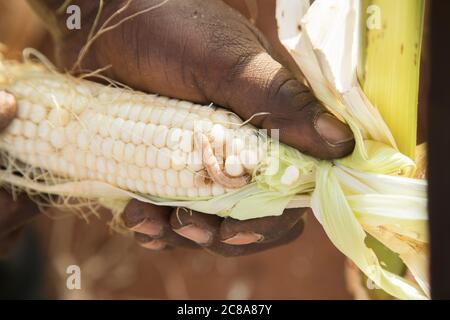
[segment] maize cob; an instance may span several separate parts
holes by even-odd
[[[303,72],[315,94],[329,110],[348,122],[355,136],[356,146],[352,155],[332,162],[318,160],[256,132],[254,128],[234,119],[234,115],[184,102],[112,88],[86,82],[28,62],[24,64],[0,61],[0,90],[8,91],[18,99],[19,119],[0,138],[0,151],[6,154],[7,168],[0,171],[0,181],[33,192],[95,199],[119,213],[130,198],[161,205],[180,206],[206,213],[228,216],[241,220],[282,214],[285,208],[310,206],[337,248],[349,257],[376,284],[395,297],[421,299],[427,297],[427,280],[422,274],[427,251],[404,250],[416,244],[421,248],[427,247],[426,182],[408,178],[414,174],[415,162],[397,150],[394,138],[379,112],[371,104],[355,80],[355,66],[346,59],[353,43],[347,36],[355,25],[353,1],[317,0],[298,27],[298,17],[290,17],[296,10],[278,10],[280,22],[285,19],[286,25],[280,29],[287,37],[284,43]],[[365,240],[374,228],[387,231],[372,236],[402,257],[415,262],[413,272],[416,284],[401,278],[386,269],[374,251],[367,247]],[[168,139],[176,129],[189,131],[189,148],[179,163],[173,155],[180,150],[173,147],[179,139]],[[187,185],[182,185],[181,171],[186,169],[193,174]],[[26,177],[33,180],[22,179],[15,174],[16,169]],[[286,8],[299,1],[283,1]],[[152,133],[146,138],[147,125]],[[344,25],[336,16],[345,18]],[[152,146],[157,152],[147,152]],[[193,163],[187,158],[199,160]],[[298,36],[300,28],[304,34]]]
[[[0,148],[28,165],[46,170],[62,178],[101,181],[126,190],[171,199],[204,198],[221,195],[247,184],[253,172],[262,158],[260,139],[252,125],[242,125],[242,121],[234,115],[223,110],[159,96],[142,94],[123,89],[110,88],[84,80],[77,80],[76,86],[70,81],[60,81],[61,77],[27,64],[20,64],[4,65],[4,71],[9,77],[8,84],[1,86],[16,98],[18,116],[1,136]]]

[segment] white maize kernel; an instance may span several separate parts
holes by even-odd
[[[170,168],[171,166],[171,151],[167,148],[162,148],[158,150],[157,159],[157,167],[161,169],[166,170]]]
[[[225,172],[229,175],[233,177],[241,176],[244,172],[244,169],[241,162],[237,156],[232,155],[228,157],[227,157],[225,161]]]
[[[169,128],[167,139],[167,147],[173,150],[175,150],[179,148],[179,146],[182,136],[183,133],[181,129],[177,128],[171,128],[170,130]]]
[[[136,190],[136,181],[132,179],[129,178],[125,181],[127,181],[126,185],[129,190],[134,191]]]
[[[131,105],[129,104],[124,104],[126,105],[121,105],[118,111],[117,116],[119,118],[124,119],[128,119],[129,114],[131,110]]]
[[[146,164],[151,168],[152,168],[156,167],[157,161],[157,156],[158,150],[156,147],[152,146],[148,146],[147,148],[146,155]]]
[[[203,163],[202,158],[199,152],[195,151],[196,152],[193,152],[188,155],[187,165],[190,170],[195,172],[201,170],[203,167]]]
[[[134,159],[135,149],[135,145],[130,143],[128,143],[125,145],[124,154],[124,161],[126,161],[128,163],[132,163]]]
[[[25,140],[24,147],[26,152],[30,154],[34,153],[35,151],[35,141],[30,139],[26,139],[28,140]]]
[[[136,147],[135,152],[134,162],[140,167],[145,167],[146,163],[146,153],[147,147],[144,145],[141,144]]]
[[[128,177],[134,180],[138,180],[140,178],[140,174],[139,167],[133,164],[129,164],[131,165],[128,165]]]
[[[234,155],[238,155],[244,148],[245,144],[243,140],[243,139],[235,137],[236,138],[231,139],[231,143],[229,144],[227,144],[227,156]]]
[[[159,107],[153,107],[152,110],[150,118],[152,123],[156,125],[159,124],[159,120],[164,110],[163,108]]]
[[[65,129],[65,133],[68,143],[75,144],[77,140],[77,134],[78,132],[81,128],[79,124],[74,121],[69,123]],[[39,133],[38,133],[40,136],[41,124],[48,126],[49,126],[47,121],[45,120],[40,123],[40,124],[38,128]],[[46,128],[42,128],[43,131]],[[45,134],[45,131],[42,133]]]
[[[141,122],[139,122],[135,124],[131,137],[131,140],[133,144],[139,145],[143,143],[143,139],[145,127],[146,127],[145,123]]]
[[[88,152],[87,154],[86,152],[86,165],[90,171],[95,171],[96,169],[96,158],[93,154]]]
[[[74,163],[79,167],[85,167],[86,165],[86,156],[85,152],[81,151],[77,151],[79,152],[76,152],[73,159],[74,159]]]
[[[83,150],[87,150],[89,146],[89,138],[87,133],[83,130],[78,133],[77,139],[77,143],[80,149]]]
[[[298,168],[292,165],[286,168],[283,174],[280,179],[281,184],[285,185],[290,186],[297,182],[299,178],[300,174]]]
[[[207,197],[211,196],[211,186],[206,185],[206,186],[198,188],[198,192],[200,197]]]
[[[102,141],[102,147],[101,145],[102,150],[101,152],[104,157],[108,158],[112,158],[113,156],[113,150],[114,140],[111,138],[107,138]]]
[[[99,133],[101,137],[105,138],[109,136],[110,134],[110,128],[113,121],[114,120],[110,117],[108,116],[104,116],[103,115],[101,124],[98,129],[98,133]]]
[[[95,155],[101,155],[102,153],[102,146],[103,140],[100,136],[96,135],[91,140],[89,146],[89,150]]]
[[[172,169],[168,169],[167,171],[166,169],[166,180],[169,186],[173,187],[177,187],[179,186],[178,175],[178,171],[176,171]]]
[[[157,126],[157,127],[154,134],[153,141],[153,145],[156,147],[160,148],[166,145],[166,141],[168,132],[168,128],[165,126],[164,126],[160,125],[162,126]]]
[[[170,186],[165,186],[164,191],[164,195],[168,197],[175,197],[176,195],[176,189]]]
[[[136,188],[139,193],[146,193],[146,183],[144,181],[140,180],[136,180]]]
[[[188,130],[183,130],[181,139],[180,144],[179,146],[181,150],[187,153],[188,153],[192,152],[193,148],[193,132]]]
[[[52,125],[57,126],[66,126],[69,122],[71,117],[70,114],[67,110],[60,108],[53,108],[48,115],[48,120]]]
[[[258,163],[258,157],[257,152],[247,149],[242,151],[241,152],[239,156],[239,157],[242,164],[247,170],[254,170],[256,167]]]
[[[23,124],[23,132],[24,136],[28,138],[33,139],[36,137],[37,133],[37,125],[30,121],[25,121]]]
[[[87,174],[88,179],[92,180],[96,180],[97,178],[97,172],[95,171],[89,170],[88,169]]]
[[[186,197],[187,193],[187,191],[183,188],[176,188],[176,193],[177,197]]]
[[[145,127],[144,132],[143,141],[146,145],[150,145],[149,146],[153,144],[153,138],[156,128],[157,127],[153,124],[147,124]]]
[[[109,134],[112,138],[116,140],[119,139],[121,131],[121,127],[124,125],[125,121],[121,118],[117,118],[113,120],[110,127]]]
[[[106,181],[110,184],[114,185],[116,181],[115,175],[110,173],[106,174]]]
[[[176,150],[171,153],[171,165],[172,169],[176,170],[180,170],[186,167],[187,163],[187,154],[183,152],[180,150]]]
[[[228,120],[229,122],[228,116],[226,112],[219,110],[221,111],[216,111],[212,113],[210,117],[213,122],[216,123],[220,124],[226,127],[229,125]]]
[[[173,117],[170,125],[173,127],[177,127],[178,128],[182,127],[183,124],[185,120],[189,113],[187,110],[178,110]]]
[[[151,169],[147,167],[145,167],[140,170],[141,174],[141,178],[146,182],[150,182],[153,181]]]
[[[96,162],[96,166],[97,170],[101,173],[107,173],[107,168],[106,159],[103,157],[98,157]]]
[[[189,113],[185,120],[183,125],[182,128],[186,130],[190,130],[190,131],[194,130],[194,126],[196,128],[197,123],[201,122],[200,121],[200,117],[197,114]]]
[[[179,180],[181,187],[186,188],[193,188],[194,186],[194,173],[188,170],[189,169],[184,169],[179,172]]]
[[[152,171],[153,181],[154,181],[159,185],[166,185],[166,182],[165,171],[159,168],[154,168]]]
[[[196,188],[191,188],[187,189],[187,196],[190,198],[197,198],[199,196],[198,191]]]
[[[127,186],[126,183],[127,182],[125,178],[121,177],[116,177],[116,181],[117,185],[121,188],[126,189]]]
[[[131,137],[133,133],[133,129],[135,124],[136,123],[130,120],[126,120],[128,121],[125,121],[121,128],[121,133],[120,137],[123,142],[131,142]]]
[[[50,134],[51,128],[47,120],[43,120],[45,121],[40,122],[38,128],[38,136],[42,139],[46,140],[48,139]],[[75,142],[76,140],[76,134],[75,136]]]
[[[62,148],[66,145],[67,141],[64,128],[60,127],[59,127],[52,129],[50,136],[50,141],[53,146],[58,149]]]
[[[225,189],[220,185],[216,183],[215,182],[212,186],[212,194],[215,196],[219,196],[225,193]]]
[[[118,111],[119,113],[120,105],[116,104],[112,104],[114,105],[109,106],[108,111],[107,110],[108,114],[109,115],[113,117],[117,117]]]
[[[118,171],[118,175],[121,177],[126,178],[128,177],[128,168],[127,164],[123,163],[119,163],[117,167]]]
[[[30,117],[31,121],[32,121],[37,124],[38,124],[46,118],[47,113],[47,109],[41,105],[35,104],[32,107]]]
[[[172,108],[166,106],[163,113],[162,114],[159,121],[160,125],[163,125],[168,126],[171,124],[172,120],[173,117],[176,111],[176,109]]]
[[[225,134],[226,136],[225,128],[220,124],[217,124],[213,125],[209,133],[209,134],[211,138],[212,146],[213,144],[214,148],[222,148],[225,140]]]
[[[177,108],[184,109],[189,111],[192,107],[193,105],[192,103],[187,101],[181,100],[182,101],[178,101],[177,106]]]
[[[146,185],[146,193],[152,195],[156,195],[156,193],[155,184],[152,182],[148,182]]]
[[[150,107],[146,107],[142,108],[142,109],[138,119],[141,122],[146,123],[150,121],[151,120],[151,116],[152,108]]]
[[[129,119],[135,122],[137,122],[141,113],[142,109],[142,106],[138,105],[133,105],[130,110],[129,117]]]
[[[155,191],[156,195],[160,196],[162,197],[166,195],[166,191],[164,186],[157,184],[155,186]]]
[[[124,160],[124,153],[125,145],[122,141],[118,140],[115,140],[113,144],[113,157],[116,161],[120,162]]]
[[[17,106],[17,117],[20,119],[28,119],[31,111],[32,106],[31,103],[26,100],[19,100]]]
[[[22,135],[24,130],[23,130],[25,122],[22,121],[17,119],[14,119],[7,128],[7,132],[13,135],[17,136]]]
[[[115,173],[116,175],[117,170],[117,166],[116,162],[112,159],[107,159],[106,166],[107,164],[107,172],[114,175]]]
[[[36,144],[36,153],[43,154],[48,154],[53,151],[53,149],[51,145],[48,142],[44,141],[37,141]]]

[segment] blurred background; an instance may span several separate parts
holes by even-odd
[[[304,234],[291,244],[254,255],[236,258],[223,258],[201,250],[176,249],[160,252],[153,252],[139,247],[131,237],[113,232],[109,226],[111,215],[106,211],[99,217],[93,216],[86,220],[69,214],[49,210],[28,226],[14,251],[0,261],[0,298],[113,299],[352,299],[346,280],[346,258],[331,244],[323,230],[312,214],[308,215]],[[0,0],[0,42],[7,46],[6,56],[19,58],[22,48],[33,47],[51,57],[51,40],[39,20],[29,8],[25,0]],[[277,40],[274,15],[275,1],[252,1],[228,0],[229,4],[237,8],[255,22],[282,54],[283,49]],[[81,270],[81,290],[69,290],[66,285],[67,275],[66,270],[69,265],[78,265]],[[358,282],[359,278],[352,278],[352,282]]]

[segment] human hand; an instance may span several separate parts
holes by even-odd
[[[245,18],[220,0],[170,0],[160,6],[137,16],[96,38],[76,70],[94,70],[109,66],[104,75],[136,89],[205,104],[212,102],[233,111],[244,119],[249,119],[253,114],[266,112],[270,114],[253,118],[251,123],[258,127],[269,129],[280,129],[280,140],[308,154],[325,159],[339,158],[351,152],[354,146],[354,140],[350,129],[325,110],[306,86],[299,82],[290,71],[272,58],[270,47],[262,34]],[[247,254],[288,242],[298,236],[303,228],[302,216],[306,209],[289,209],[281,216],[241,221],[166,207],[160,207],[132,200],[123,212],[123,220],[126,226],[135,232],[138,242],[149,249],[160,249],[170,246],[192,246],[196,243],[209,250],[225,256]],[[81,30],[63,31],[65,24],[60,22],[57,43],[57,58],[60,66],[70,69],[77,60],[80,51],[85,43],[97,10],[92,1],[80,0],[71,2],[80,5],[84,23]],[[124,11],[111,21],[111,26],[126,17],[159,4],[163,0],[134,0]],[[125,5],[128,1],[106,2],[99,25]]]

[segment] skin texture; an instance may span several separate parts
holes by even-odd
[[[205,104],[214,103],[231,110],[246,120],[256,113],[268,111],[268,115],[256,117],[251,121],[254,125],[268,129],[280,129],[280,140],[304,152],[323,159],[337,158],[349,154],[354,146],[353,136],[349,128],[325,111],[306,86],[296,79],[292,73],[271,56],[272,51],[266,39],[246,18],[220,0],[171,0],[162,6],[145,14],[139,15],[96,39],[75,72],[98,69],[109,66],[104,75],[140,90]],[[242,221],[187,211],[180,208],[159,207],[132,200],[123,213],[123,223],[135,233],[137,241],[146,248],[158,250],[174,246],[201,247],[220,255],[234,256],[252,253],[290,242],[300,234],[303,228],[303,215],[308,209],[289,209],[282,216]],[[57,63],[63,69],[71,70],[81,49],[85,43],[97,10],[92,1],[80,0],[71,2],[80,6],[83,20],[81,30],[66,30],[64,20],[66,16],[56,14],[55,10],[62,1],[28,0],[47,23],[55,38]],[[163,0],[135,0],[123,13],[113,20],[113,24],[130,15],[146,9]],[[127,2],[115,1],[105,4],[99,25]]]

